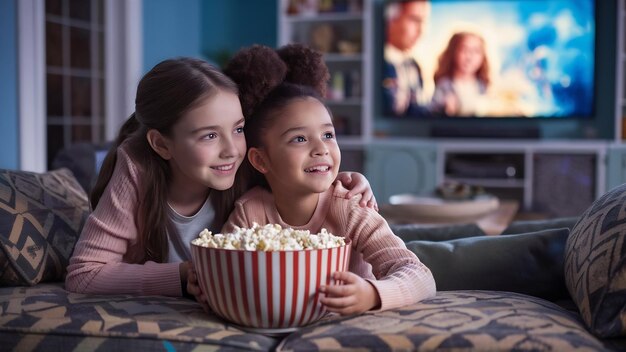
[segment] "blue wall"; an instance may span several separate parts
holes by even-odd
[[[244,0],[231,0],[227,1],[202,1],[202,37],[201,50],[206,58],[216,63],[220,63],[220,55],[227,54],[231,55],[242,47],[249,46],[253,44],[261,44],[275,47],[277,43],[277,0],[260,0],[256,1]]]
[[[201,24],[201,3],[206,2],[201,0],[143,0],[143,55],[144,73],[162,60],[179,56],[202,57],[200,48]],[[207,1],[211,3],[221,3],[221,1]]]
[[[19,148],[18,133],[18,127],[17,62],[16,18],[17,16],[15,0],[0,0],[0,142],[0,168],[18,169],[18,152]]]

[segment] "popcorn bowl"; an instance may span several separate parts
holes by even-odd
[[[327,312],[319,301],[320,297],[319,286],[331,284],[334,280],[330,276],[335,272],[348,270],[351,247],[348,240],[346,244],[335,248],[273,251],[257,251],[205,247],[192,243],[191,248],[192,261],[197,273],[199,284],[208,299],[209,307],[219,316],[245,329],[268,333],[288,332],[317,321]]]

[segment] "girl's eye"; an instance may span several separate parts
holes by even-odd
[[[326,132],[325,134],[324,132],[324,138],[329,139],[333,139],[334,137],[334,133],[330,132]]]
[[[303,136],[300,136],[293,138],[292,141],[295,142],[299,143],[306,142],[306,140]]]
[[[217,133],[209,133],[205,135],[201,138],[204,139],[213,139],[217,138]]]
[[[240,134],[244,133],[244,127],[242,126],[243,127],[238,127],[235,129],[235,133]]]

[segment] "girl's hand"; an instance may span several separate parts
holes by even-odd
[[[380,298],[374,286],[356,274],[349,272],[337,272],[333,274],[333,279],[344,281],[343,285],[320,286],[320,291],[326,295],[319,300],[325,306],[328,311],[346,315],[359,314],[380,306]]]
[[[196,301],[200,303],[204,311],[208,313],[211,311],[208,305],[208,300],[206,296],[202,291],[199,285],[196,273],[194,268],[191,264],[188,269],[187,276],[187,292],[195,297]]]
[[[374,195],[368,180],[361,174],[357,172],[342,172],[337,175],[337,180],[341,182],[348,190],[346,197],[348,199],[360,194],[362,196],[359,203],[362,208],[366,206],[378,211],[378,206]]]

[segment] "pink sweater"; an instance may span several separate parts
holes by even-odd
[[[351,240],[353,248],[351,255],[349,270],[366,279],[376,287],[381,300],[381,311],[410,304],[435,295],[436,288],[432,273],[405,245],[403,241],[393,234],[386,221],[375,211],[369,208],[363,208],[358,205],[358,196],[346,200],[344,196],[348,191],[339,182],[321,195],[316,209],[308,224],[301,226],[291,226],[282,220],[276,208],[272,194],[266,190],[259,187],[250,190],[235,203],[235,209],[224,228],[224,232],[231,232],[235,226],[250,227],[254,221],[259,224],[275,223],[296,229],[306,229],[317,233],[323,228],[336,235],[342,235]]]
[[[70,261],[66,282],[66,290],[74,292],[100,294],[125,294],[182,296],[179,270],[180,263],[162,263],[148,262],[138,265],[136,259],[143,251],[137,245],[137,230],[136,219],[140,179],[137,167],[123,148],[118,148],[117,160],[112,177],[101,198],[98,205],[87,220]]]

